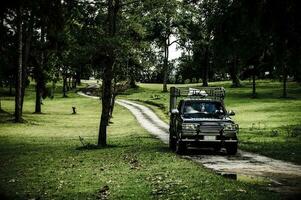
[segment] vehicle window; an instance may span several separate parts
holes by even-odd
[[[207,115],[203,117],[217,117],[225,112],[220,102],[210,102],[192,101],[186,101],[183,108],[184,115],[191,115],[198,114]],[[197,117],[196,115],[195,117]]]
[[[178,109],[180,113],[182,108],[183,102],[183,100],[181,100],[178,105]]]

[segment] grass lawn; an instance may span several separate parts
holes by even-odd
[[[285,99],[280,98],[282,90],[282,84],[276,81],[257,81],[257,91],[258,97],[255,99],[251,98],[251,83],[248,81],[243,82],[243,87],[239,88],[230,88],[230,82],[222,82],[210,83],[210,86],[222,86],[226,88],[226,98],[225,103],[228,110],[233,110],[237,113],[233,118],[240,126],[240,131],[239,135],[240,143],[239,145],[241,149],[259,153],[265,155],[275,158],[293,162],[301,165],[301,86],[295,83],[290,82],[288,85],[288,92],[289,98]],[[162,93],[162,84],[140,84],[138,89],[129,89],[121,98],[125,98],[142,102],[149,105],[162,119],[168,123],[169,93]],[[177,87],[192,87],[197,88],[199,84],[192,84],[188,85],[177,85]]]
[[[2,97],[2,107],[6,112],[0,112],[0,197],[7,199],[103,199],[107,198],[112,199],[277,199],[278,195],[264,190],[258,186],[238,181],[231,180],[221,177],[193,162],[181,158],[169,151],[166,145],[151,136],[139,126],[133,116],[124,108],[116,106],[113,121],[109,128],[108,143],[110,144],[109,148],[89,150],[80,148],[81,144],[78,137],[83,137],[87,143],[96,143],[100,111],[100,103],[96,100],[80,97],[75,94],[69,94],[69,98],[62,98],[58,93],[53,100],[46,99],[42,108],[43,114],[32,114],[34,107],[34,95],[32,89],[28,89],[24,107],[24,119],[28,122],[21,124],[16,124],[10,121],[14,106],[13,97]],[[72,115],[71,106],[76,106],[78,114]]]

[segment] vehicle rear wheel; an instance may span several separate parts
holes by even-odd
[[[237,152],[238,147],[237,143],[231,143],[233,144],[228,144],[226,147],[227,153],[230,155],[235,155]]]
[[[183,142],[179,140],[177,140],[176,145],[176,150],[175,150],[177,154],[180,154],[181,155],[185,153],[186,151],[186,144]]]

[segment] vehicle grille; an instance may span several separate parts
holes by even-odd
[[[186,135],[215,135],[219,135],[222,128],[222,127],[219,123],[213,122],[201,122],[199,125],[199,132],[198,130],[194,130],[190,129],[190,130],[187,129],[183,130],[183,134]]]

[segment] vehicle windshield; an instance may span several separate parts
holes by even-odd
[[[184,103],[183,110],[183,117],[186,118],[220,118],[224,116],[225,111],[221,103],[219,102],[212,102],[192,101],[187,101]]]

